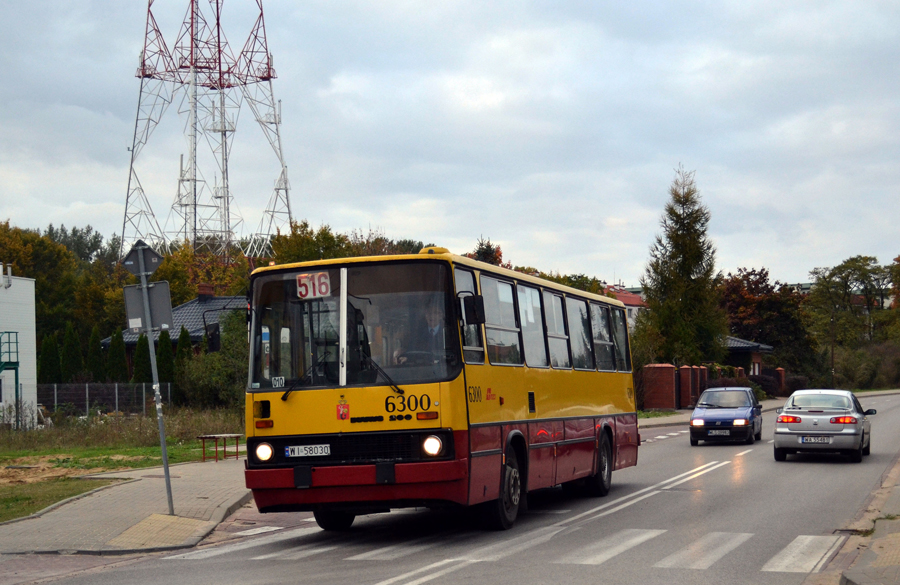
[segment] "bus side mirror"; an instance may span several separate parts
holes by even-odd
[[[467,325],[477,325],[484,324],[486,320],[485,315],[484,300],[482,295],[475,295],[463,297],[463,303],[465,314],[465,321]]]
[[[211,323],[206,326],[207,346],[207,351],[210,353],[220,351],[220,328],[218,323]]]

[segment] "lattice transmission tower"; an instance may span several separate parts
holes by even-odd
[[[247,40],[237,55],[233,53],[223,32],[221,17],[224,0],[191,0],[174,47],[170,52],[153,14],[153,0],[149,0],[144,43],[137,72],[141,85],[130,164],[120,255],[139,239],[164,250],[171,243],[189,240],[195,249],[226,257],[240,244],[247,257],[270,255],[269,241],[276,230],[288,228],[292,219],[289,196],[290,188],[280,135],[280,103],[274,100],[272,80],[276,77],[266,39],[262,0],[253,0],[258,8],[258,15]],[[243,221],[234,207],[229,184],[229,161],[232,141],[241,107],[245,100],[275,153],[281,170],[257,231],[240,241],[236,234]],[[160,228],[137,174],[135,161],[167,109],[177,99],[181,100],[180,114],[186,114],[185,130],[187,153],[182,155],[176,195],[164,227]],[[215,164],[213,183],[207,182],[198,163],[198,144],[203,138],[209,147]]]

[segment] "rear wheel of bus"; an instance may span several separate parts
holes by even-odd
[[[355,515],[347,512],[332,510],[319,510],[314,512],[314,517],[317,523],[323,530],[330,531],[344,531],[348,530],[355,520]]]
[[[506,530],[512,527],[517,517],[522,496],[522,485],[518,460],[515,449],[509,448],[505,457],[505,464],[502,471],[500,496],[497,500],[487,503],[487,526],[495,530]]]

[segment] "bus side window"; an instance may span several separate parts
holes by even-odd
[[[562,296],[544,291],[544,299],[545,315],[547,326],[547,334],[551,365],[555,368],[570,368],[571,366],[568,342],[563,312]]]
[[[614,349],[610,332],[610,320],[608,307],[592,303],[590,306],[594,346],[597,364],[597,368],[602,371],[615,371],[616,367],[614,353]]]
[[[481,286],[485,304],[485,314],[486,318],[485,331],[489,359],[492,364],[506,364],[519,365],[523,364],[523,357],[520,346],[519,331],[516,322],[516,316],[513,287],[511,283],[501,281],[481,275]]]
[[[540,291],[536,288],[521,285],[517,283],[517,289],[522,337],[526,364],[530,367],[547,367],[549,363],[547,352],[542,312]]]
[[[482,338],[480,325],[476,324],[464,324],[462,328],[463,344],[463,354],[466,363],[475,364],[484,364],[484,349]],[[460,298],[459,292],[466,292],[476,295],[475,282],[473,273],[465,270],[455,269],[455,275],[457,298]],[[465,311],[461,310],[462,319],[465,320]]]
[[[615,341],[617,368],[620,371],[631,371],[630,354],[628,346],[627,329],[625,314],[622,309],[613,309],[613,329]]]
[[[566,304],[573,364],[576,369],[594,370],[594,363],[591,346],[592,338],[586,301],[567,297]]]

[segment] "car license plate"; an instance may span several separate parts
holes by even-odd
[[[326,456],[330,455],[330,444],[320,444],[318,445],[290,446],[285,446],[285,457],[299,457],[322,456]]]
[[[730,436],[730,430],[709,430],[708,432],[708,436]]]
[[[801,443],[820,443],[827,444],[831,442],[830,437],[818,436],[802,436],[801,439]]]

